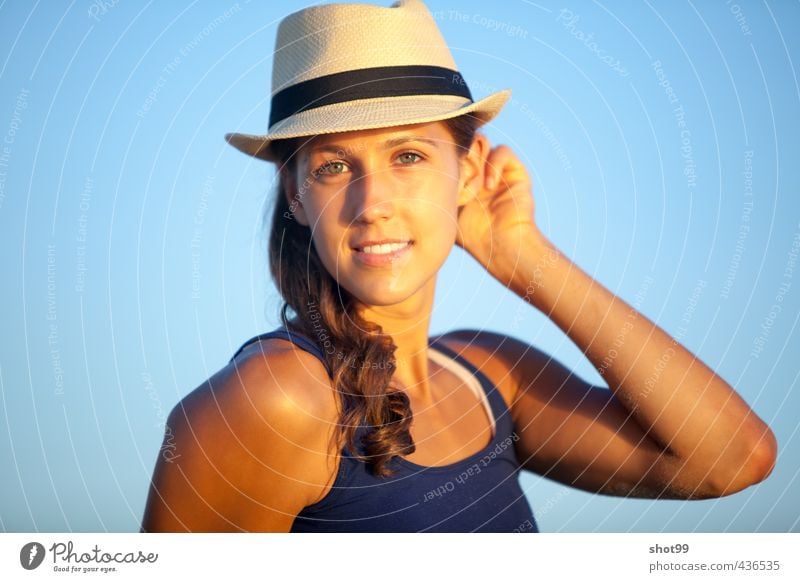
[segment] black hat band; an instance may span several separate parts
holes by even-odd
[[[424,65],[408,65],[378,67],[345,71],[307,80],[285,88],[272,97],[269,123],[270,127],[280,121],[305,110],[332,104],[362,99],[416,95],[453,95],[472,100],[470,90],[459,72],[448,68]]]

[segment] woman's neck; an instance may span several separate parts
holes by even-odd
[[[433,305],[433,294],[432,289],[427,293],[419,293],[402,304],[387,306],[371,306],[360,310],[360,314],[365,320],[379,324],[384,334],[390,335],[397,347],[394,354],[396,366],[393,378],[408,393],[409,397],[419,401],[429,401],[431,391],[428,356],[430,319]]]

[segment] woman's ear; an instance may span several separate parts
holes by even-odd
[[[302,194],[298,189],[294,171],[286,165],[282,165],[279,170],[280,178],[283,185],[283,193],[286,197],[289,208],[289,217],[296,219],[302,226],[308,226],[308,222],[302,202]]]
[[[487,137],[480,132],[476,132],[475,137],[468,152],[459,158],[460,168],[460,173],[459,196],[458,205],[461,206],[467,203],[478,195],[483,187],[484,181],[486,159],[489,153],[491,147]]]

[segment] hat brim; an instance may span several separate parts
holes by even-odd
[[[328,105],[303,111],[278,123],[265,135],[238,133],[225,134],[226,141],[245,154],[268,161],[277,161],[270,145],[274,140],[323,134],[432,122],[469,114],[476,117],[479,126],[488,122],[498,114],[510,97],[512,90],[504,89],[475,102],[459,97],[444,95],[428,95],[365,99]]]

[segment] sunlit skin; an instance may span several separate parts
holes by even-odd
[[[764,480],[774,468],[778,446],[771,430],[724,380],[658,326],[581,270],[536,227],[531,177],[509,146],[492,146],[481,132],[466,155],[459,156],[445,125],[434,123],[317,136],[299,151],[296,173],[282,169],[294,218],[311,228],[313,243],[325,267],[358,302],[363,318],[378,323],[397,345],[395,379],[410,397],[413,420],[410,428],[417,449],[408,459],[423,465],[447,465],[482,450],[491,439],[489,423],[470,389],[429,360],[427,350],[437,273],[455,244],[461,246],[497,281],[551,319],[586,356],[602,376],[608,387],[589,384],[544,352],[513,336],[484,330],[452,330],[438,339],[484,373],[509,406],[516,435],[515,451],[522,468],[576,488],[609,495],[657,498],[699,499],[729,495]],[[142,531],[290,531],[296,515],[328,494],[337,472],[338,455],[329,452],[340,415],[329,378],[317,358],[278,339],[253,346],[185,398],[171,412],[164,444],[175,455],[159,457],[142,525]],[[401,257],[380,267],[364,263],[352,247],[365,240],[388,238],[414,241]]]
[[[324,265],[340,284],[358,300],[364,317],[381,325],[397,344],[395,377],[418,402],[430,403],[429,361],[426,353],[437,273],[449,255],[458,237],[458,211],[479,190],[486,137],[479,136],[470,152],[460,157],[445,124],[433,123],[318,136],[300,150],[296,175],[290,177],[290,203],[294,199],[295,217],[299,222],[311,228],[315,247]],[[386,266],[365,265],[358,261],[353,247],[363,240],[410,239],[411,245],[403,257]]]
[[[498,281],[551,318],[600,370],[610,390],[587,384],[549,356],[516,339],[488,332],[456,332],[447,336],[500,383],[513,385],[506,391],[521,440],[517,447],[522,464],[529,469],[590,490],[642,496],[709,497],[731,494],[765,478],[774,467],[777,445],[773,434],[732,387],[662,329],[579,269],[535,225],[532,186],[527,170],[509,146],[492,147],[482,133],[459,163],[454,147],[441,149],[412,141],[390,150],[381,146],[386,140],[414,134],[448,142],[448,133],[441,123],[318,136],[313,143],[330,144],[351,153],[332,166],[323,165],[338,158],[330,153],[308,152],[301,159],[300,175],[320,166],[337,173],[314,181],[300,199],[297,218],[312,228],[314,243],[329,271],[364,304],[365,317],[380,324],[399,346],[397,375],[417,403],[434,403],[425,351],[437,271],[455,243],[463,247]],[[415,241],[406,261],[390,269],[365,269],[354,262],[351,242],[360,238],[409,237]],[[420,152],[426,159],[418,163],[399,163],[417,159],[407,151]],[[624,342],[614,343],[624,331]]]

